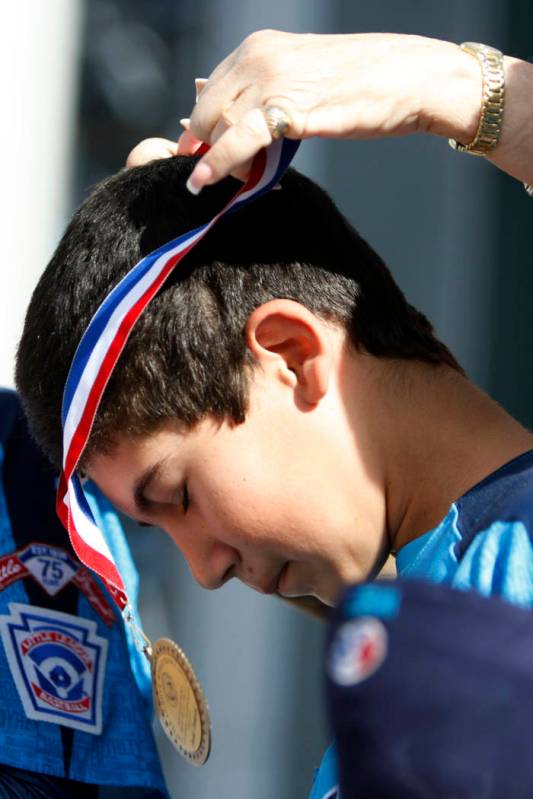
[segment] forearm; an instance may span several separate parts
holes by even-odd
[[[476,135],[482,104],[482,82],[480,65],[474,57],[453,44],[439,43],[441,50],[441,62],[434,59],[435,73],[429,76],[427,92],[424,96],[421,112],[421,129],[433,134],[455,139],[464,144],[471,142]],[[533,64],[506,56],[504,60],[505,88],[504,113],[500,142],[487,157],[493,164],[518,179],[527,183],[533,183]]]
[[[533,64],[516,59],[505,57],[505,76],[506,80],[504,117],[501,141],[489,157],[490,161],[500,168],[516,178],[529,184],[533,184]]]

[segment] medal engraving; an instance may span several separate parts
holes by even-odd
[[[153,647],[152,660],[152,676],[155,707],[162,725],[168,737],[183,757],[195,765],[202,765],[207,760],[210,750],[210,724],[207,704],[200,684],[186,656],[176,644],[168,639],[159,639]]]

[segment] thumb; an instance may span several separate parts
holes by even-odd
[[[133,148],[129,154],[126,161],[126,167],[130,168],[146,164],[153,160],[157,159],[168,158],[176,155],[178,151],[178,144],[174,141],[161,138],[150,138],[142,141]]]

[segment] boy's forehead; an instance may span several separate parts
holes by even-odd
[[[107,447],[99,451],[91,453],[85,466],[85,472],[91,477],[96,472],[103,474],[118,472],[130,476],[135,475],[134,483],[138,482],[147,473],[155,472],[155,465],[161,466],[168,461],[171,456],[179,460],[185,442],[193,444],[195,429],[189,429],[176,419],[163,421],[157,428],[142,434],[132,435],[125,432],[119,432],[114,435],[112,443]]]

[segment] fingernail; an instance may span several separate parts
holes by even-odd
[[[186,184],[187,189],[194,195],[198,195],[203,187],[213,178],[214,174],[213,169],[207,163],[200,161],[195,167]]]
[[[186,183],[186,187],[191,194],[197,196],[200,192],[202,187],[198,186],[198,187],[193,185],[190,176]]]
[[[183,118],[179,120],[179,123],[185,130],[189,130],[190,126],[190,118]]]
[[[194,80],[196,91],[196,102],[198,102],[199,97],[204,87],[207,82],[207,79],[201,78],[195,78]]]

